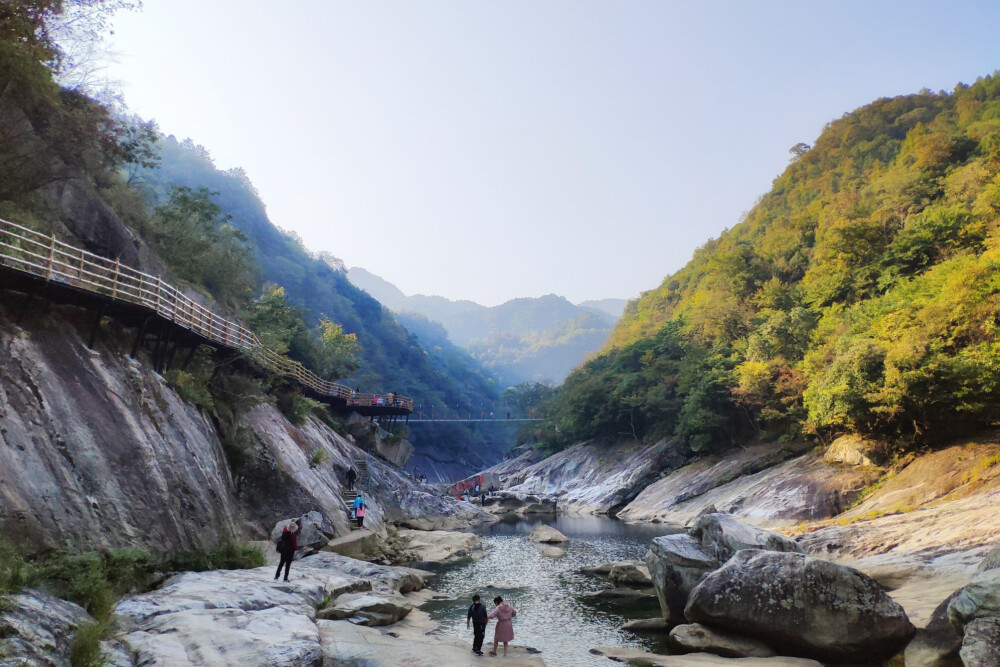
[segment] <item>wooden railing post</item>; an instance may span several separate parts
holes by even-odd
[[[47,274],[46,279],[50,281],[53,275],[55,246],[56,242],[54,235],[50,237],[50,250],[48,258]]]
[[[156,284],[156,295],[155,308],[158,314],[160,312],[161,296],[161,278],[157,275]]]
[[[112,286],[112,299],[117,299],[117,291],[120,269],[120,258],[116,258]]]

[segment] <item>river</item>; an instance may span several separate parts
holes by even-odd
[[[518,613],[514,621],[515,644],[539,649],[549,667],[600,665],[606,667],[610,664],[607,658],[588,653],[591,648],[601,646],[625,646],[666,653],[665,635],[633,635],[618,628],[629,619],[659,616],[658,606],[632,611],[587,600],[584,596],[609,586],[605,579],[578,573],[579,568],[619,560],[642,560],[652,538],[679,530],[666,525],[631,524],[600,517],[559,517],[546,520],[518,520],[496,524],[480,534],[488,555],[479,561],[460,563],[440,568],[429,585],[449,599],[430,602],[423,607],[440,626],[438,631],[471,641],[473,635],[465,627],[466,610],[474,593],[478,593],[492,610],[492,598],[499,595],[514,605]],[[543,523],[555,527],[569,538],[565,557],[549,558],[541,555],[541,546],[526,539],[532,528]],[[485,651],[492,646],[493,622],[487,630]]]

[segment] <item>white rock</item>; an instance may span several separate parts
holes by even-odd
[[[555,528],[545,525],[541,525],[534,528],[527,538],[531,541],[545,543],[563,543],[568,542],[568,538]]]

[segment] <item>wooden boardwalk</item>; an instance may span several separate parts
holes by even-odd
[[[92,253],[26,227],[0,219],[0,288],[25,293],[29,305],[34,295],[40,294],[49,300],[86,307],[96,314],[90,340],[91,345],[100,320],[107,315],[139,330],[132,352],[133,356],[148,335],[155,336],[154,364],[159,372],[168,366],[179,348],[186,347],[190,354],[201,344],[240,353],[260,368],[297,382],[305,394],[339,408],[349,409],[367,416],[408,416],[413,410],[413,399],[395,394],[363,393],[341,384],[324,380],[302,365],[264,347],[252,331],[196,302],[162,279]]]

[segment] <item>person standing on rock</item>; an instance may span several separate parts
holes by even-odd
[[[298,547],[296,533],[298,529],[297,523],[293,520],[284,528],[277,544],[277,550],[280,555],[280,561],[274,579],[278,580],[283,567],[285,568],[284,581],[288,581],[291,562]]]
[[[497,623],[495,629],[493,649],[490,653],[491,656],[496,656],[499,643],[503,642],[504,648],[503,656],[507,656],[508,642],[512,641],[514,637],[512,618],[516,616],[516,611],[510,604],[503,601],[502,597],[498,596],[494,599],[495,609],[487,615],[489,619],[496,619]]]
[[[358,475],[354,468],[350,467],[346,474],[349,490],[353,491],[355,486]]]
[[[488,612],[486,606],[482,604],[480,596],[477,594],[472,597],[473,604],[469,607],[467,615],[467,630],[471,622],[473,628],[474,636],[472,652],[479,656],[483,656],[482,647],[485,636],[486,627],[488,623]]]

